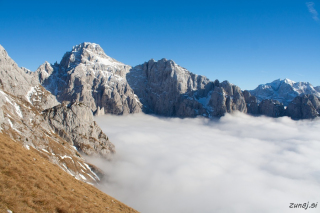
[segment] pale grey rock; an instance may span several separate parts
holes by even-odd
[[[25,71],[24,72],[28,74],[32,74],[32,71],[24,67],[21,67],[21,70]]]
[[[262,101],[261,101],[259,105],[259,114],[271,117],[280,117],[285,115],[285,109],[283,104],[276,100],[273,100],[267,99]]]
[[[195,111],[199,109],[202,112],[206,112],[201,105],[197,105],[195,110],[193,109],[194,101],[193,95],[195,90],[202,90],[209,81],[206,77],[196,75],[179,66],[171,60],[162,59],[156,62],[153,59],[143,64],[136,66],[127,74],[127,79],[131,87],[138,96],[144,107],[144,111],[148,113],[153,113],[166,116],[176,116],[178,115],[183,117],[188,116],[193,116],[197,114]]]
[[[54,132],[51,126],[41,113],[42,109],[46,109],[58,103],[54,96],[39,84],[39,78],[32,72],[24,68],[19,68],[13,60],[8,55],[4,49],[0,45],[0,72],[1,76],[0,103],[0,131],[9,136],[14,140],[23,144],[28,149],[37,149],[41,155],[59,166],[65,171],[78,179],[86,182],[95,183],[99,181],[99,177],[92,171],[93,167],[85,165],[85,160],[81,157],[80,153],[72,146],[73,142],[69,143],[64,139]],[[104,140],[108,140],[104,133],[98,131],[102,130],[94,123],[88,129],[90,137],[88,140],[93,144],[97,145],[97,137],[103,143]],[[84,120],[85,123],[92,119],[92,111],[88,111],[78,110],[77,107],[73,107],[75,112],[85,115]],[[90,153],[92,154],[97,149],[96,154],[104,155],[109,151],[102,151],[97,148]],[[75,116],[68,118],[71,120],[65,121],[68,124],[72,123]],[[84,125],[80,125],[80,128],[74,127],[78,131],[83,131]],[[71,135],[66,137],[73,139],[75,135]],[[88,151],[88,147],[80,147]],[[113,145],[109,142],[108,146],[113,147]],[[103,145],[101,149],[105,148]]]
[[[131,67],[115,60],[105,54],[103,50],[99,45],[85,42],[74,47],[71,52],[67,52],[63,57],[60,63],[52,65],[45,63],[39,67],[35,74],[39,79],[40,83],[48,90],[57,97],[59,101],[83,102],[86,105],[96,114],[104,114],[108,113],[115,114],[124,114],[141,112],[142,105],[141,104],[127,82],[125,78],[126,73],[131,69]]]
[[[287,115],[296,120],[299,119],[312,119],[318,117],[320,112],[320,103],[319,98],[314,95],[303,95],[296,97],[288,106],[286,110],[287,111]]]
[[[199,115],[207,117],[219,117],[227,113],[231,113],[234,111],[246,112],[246,104],[240,88],[226,81],[221,83],[218,81],[213,82],[204,76],[194,74],[170,60],[162,59],[156,62],[153,59],[143,64],[135,67],[127,74],[127,79],[131,87],[138,96],[144,108],[142,109],[147,113],[153,113],[165,116],[194,117]]]
[[[80,180],[91,183],[99,182],[100,178],[95,174],[91,166],[87,167],[84,160],[79,152],[69,143],[53,131],[47,120],[45,120],[43,115],[39,111],[39,109],[34,106],[23,98],[15,96],[7,92],[0,90],[0,131],[13,139],[14,141],[22,143],[26,150],[27,153],[29,149],[34,149],[38,151],[40,155],[58,166],[66,172]]]
[[[17,64],[11,59],[4,48],[0,44],[0,86],[2,90],[19,97],[24,99],[28,101],[35,106],[40,109],[44,109],[52,107],[59,104],[55,97],[49,92],[44,89],[40,84],[38,79],[34,77],[34,74],[29,70],[25,68],[19,68]]]
[[[44,117],[57,134],[79,150],[88,155],[98,155],[107,158],[111,158],[113,153],[115,153],[115,149],[114,146],[96,123],[94,120],[93,115],[91,109],[82,103],[76,102],[72,103],[68,102],[64,102],[59,105],[49,109],[42,112]]]
[[[38,78],[40,83],[41,83],[51,75],[54,70],[50,63],[46,61],[46,62],[39,66],[40,67],[36,70],[35,74]]]
[[[60,104],[57,100],[55,96],[54,96],[42,86],[40,84],[35,86],[30,88],[30,89],[26,95],[27,101],[31,103],[33,105],[40,111],[50,108],[59,104]]]
[[[226,100],[227,113],[231,113],[234,111],[238,111],[246,113],[247,112],[246,103],[241,90],[238,86],[231,84],[227,81],[225,81],[221,83],[220,87],[224,88],[226,95],[227,99]]]
[[[5,49],[0,45],[0,85],[4,91],[6,91],[17,96],[25,96],[27,91],[33,86],[31,82],[32,82],[32,76],[26,74],[9,56]]]
[[[227,112],[227,105],[226,107],[227,98],[225,94],[225,92],[224,88],[220,87],[215,87],[213,92],[212,93],[209,103],[210,107],[211,105],[213,109],[213,116],[221,117],[222,116]]]

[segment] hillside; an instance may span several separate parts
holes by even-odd
[[[65,172],[59,167],[40,156],[39,152],[32,148],[28,150],[19,143],[15,142],[7,136],[0,133],[0,148],[1,152],[0,159],[0,212],[7,212],[8,209],[14,212],[60,212],[58,213],[67,212],[138,212],[131,208],[111,197],[103,193],[94,187],[86,183],[77,180],[73,177]]]

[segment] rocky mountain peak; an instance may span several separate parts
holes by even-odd
[[[65,53],[60,63],[61,67],[65,69],[73,68],[79,65],[87,66],[91,67],[96,65],[100,65],[104,67],[114,67],[119,68],[119,67],[123,68],[126,65],[112,58],[105,54],[104,50],[97,44],[88,42],[84,42],[80,44],[75,46],[74,46],[70,52]]]
[[[288,85],[293,86],[296,82],[293,81],[287,78],[283,79],[282,81],[282,79],[278,79],[273,81],[274,82],[272,82],[265,85],[270,86],[275,90],[279,90],[279,88],[283,85]]]
[[[287,78],[286,78],[282,81],[285,83],[292,85],[296,83],[296,82],[293,81]]]
[[[159,71],[169,71],[182,72],[189,72],[184,68],[175,63],[173,60],[169,60],[165,58],[159,59],[161,60],[156,61],[153,59],[151,59],[147,62],[142,65],[143,66],[147,66],[149,70],[150,69],[154,66],[156,66],[156,69]],[[137,68],[139,67],[138,65]]]
[[[103,56],[106,55],[102,48],[101,48],[99,44],[92,43],[88,42],[84,42],[78,45],[74,46],[73,45],[72,52],[79,53],[77,52],[89,51],[94,54]]]

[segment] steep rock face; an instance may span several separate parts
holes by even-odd
[[[17,97],[7,92],[0,90],[0,128],[1,132],[7,135],[14,140],[23,144],[26,149],[26,152],[31,149],[37,150],[41,156],[56,164],[68,173],[76,178],[85,182],[94,183],[98,182],[100,179],[93,171],[94,166],[89,166],[74,147],[53,131],[51,127],[37,108],[27,101],[22,97]]]
[[[39,67],[35,74],[39,79],[40,83],[47,89],[56,96],[59,101],[70,101],[72,102],[79,101],[84,103],[97,114],[103,114],[107,113],[116,114],[124,114],[140,112],[142,106],[124,77],[131,67],[115,60],[106,55],[103,50],[99,45],[91,43],[83,43],[74,47],[71,52],[66,53],[59,64],[52,65],[45,63]]]
[[[19,68],[17,64],[11,59],[4,48],[0,44],[0,86],[2,90],[14,95],[22,98],[28,101],[35,106],[40,109],[44,109],[52,107],[55,105],[60,104],[53,95],[42,87],[37,79],[33,77],[33,73],[25,68]],[[40,98],[44,101],[39,101]]]
[[[259,102],[263,100],[268,99],[276,100],[282,103],[286,106],[296,97],[302,94],[312,94],[318,96],[316,97],[320,97],[320,92],[318,91],[318,87],[313,87],[310,83],[306,82],[295,82],[288,79],[284,79],[284,80],[279,79],[270,83],[264,84],[259,85],[255,90],[250,91],[251,95],[256,96]]]
[[[25,71],[18,67],[18,66],[9,56],[4,48],[0,45],[0,84],[3,90],[8,92],[17,96],[24,96],[29,89],[29,88],[33,86],[32,81],[32,77],[26,74]]]
[[[267,99],[263,100],[259,103],[256,97],[251,95],[252,94],[248,91],[246,89],[243,93],[247,106],[247,113],[253,115],[263,115],[271,117],[280,117],[285,115],[286,114],[284,105],[278,101],[274,100]]]
[[[264,115],[271,117],[280,117],[285,115],[285,112],[284,105],[278,101],[274,100],[272,100],[266,99],[268,100],[263,100],[259,105],[259,114]]]
[[[59,103],[56,98],[55,96],[54,96],[42,86],[39,83],[38,85],[31,87],[27,94],[25,96],[27,99],[27,101],[37,108],[37,109],[41,111],[52,107],[58,105]]]
[[[57,134],[79,150],[83,152],[88,155],[99,155],[106,158],[111,158],[111,154],[115,153],[115,149],[113,144],[109,140],[107,136],[103,133],[99,126],[95,123],[92,112],[90,108],[81,103],[76,102],[72,103],[64,102],[59,105],[49,109],[43,111],[43,115],[50,125],[55,132]]]
[[[127,75],[127,79],[130,85],[134,90],[145,107],[145,111],[167,116],[174,116],[180,113],[178,109],[184,110],[182,105],[180,109],[179,103],[183,99],[182,95],[190,96],[193,90],[204,89],[204,87],[209,81],[206,77],[194,75],[189,72],[185,69],[179,66],[170,60],[163,59],[156,62],[152,60],[141,65],[134,67]],[[185,102],[185,107],[189,107],[190,103]]]
[[[293,119],[312,119],[319,116],[320,110],[320,103],[319,98],[314,95],[304,95],[296,97],[288,106],[287,109],[287,115],[291,117]]]
[[[245,90],[244,92],[243,90],[243,96],[244,96],[247,107],[247,113],[250,114],[255,115],[259,115],[259,105],[256,97],[251,95],[249,91]]]
[[[87,147],[92,147],[97,145],[97,143],[103,143],[109,147],[101,146],[100,149],[107,148],[114,151],[114,147],[108,140],[105,134],[101,130],[93,121],[92,111],[87,108],[79,107],[71,103],[73,111],[78,116],[84,115],[81,125],[77,126],[73,125],[75,121],[79,123],[79,119],[73,114],[66,112],[67,116],[63,124],[71,126],[75,129],[73,132],[67,132],[61,137],[54,131],[48,120],[44,118],[45,113],[40,112],[44,109],[49,108],[58,103],[54,96],[43,87],[39,83],[38,77],[34,77],[35,73],[31,72],[24,68],[20,69],[17,65],[8,55],[4,49],[0,46],[0,71],[1,75],[0,104],[0,131],[16,141],[22,143],[27,150],[32,149],[36,150],[45,158],[58,165],[65,171],[76,178],[85,182],[94,183],[100,180],[94,171],[98,171],[93,165],[87,164],[78,151],[86,152],[91,154],[104,155],[109,151],[101,151],[96,147],[91,150]],[[88,141],[89,145],[79,146],[78,150],[72,145],[76,143],[71,139],[78,138],[74,134],[74,132],[82,132],[89,136]],[[42,71],[47,70],[51,67],[47,64]],[[63,129],[69,128],[58,126]],[[68,142],[65,138],[70,139]],[[87,129],[87,125],[91,124]],[[51,120],[53,121],[56,117]]]
[[[39,66],[35,73],[38,78],[40,83],[43,83],[45,79],[46,79],[51,75],[54,70],[50,63],[46,61],[46,62]]]
[[[243,96],[242,92],[240,88],[234,85],[233,85],[226,81],[216,85],[211,93],[211,97],[209,101],[208,106],[212,108],[211,115],[217,117],[223,116],[226,113],[231,113],[234,111],[238,111],[246,113],[247,111],[245,100]]]
[[[230,113],[236,110],[246,113],[246,104],[240,88],[226,81],[221,83],[218,81],[213,82],[203,76],[194,74],[170,60],[162,59],[156,62],[153,59],[143,64],[136,66],[127,74],[127,79],[131,87],[138,96],[144,107],[144,111],[148,113],[152,113],[167,116],[193,117],[199,115],[210,117],[221,116],[228,112]]]

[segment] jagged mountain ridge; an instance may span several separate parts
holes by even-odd
[[[40,84],[39,77],[25,68],[19,68],[17,64],[12,60],[0,44],[0,77],[1,82],[0,95],[0,130],[16,141],[22,143],[26,149],[33,149],[38,150],[41,155],[53,163],[57,164],[60,168],[76,178],[85,182],[92,183],[98,182],[100,178],[94,171],[100,171],[92,165],[88,164],[82,156],[82,153],[89,155],[95,155],[110,159],[115,151],[114,146],[100,128],[94,121],[92,112],[90,108],[79,102],[65,103],[60,104],[53,95]],[[47,63],[45,69],[49,70],[51,65]]]
[[[108,113],[115,114],[123,114],[140,112],[153,113],[164,116],[193,117],[197,116],[214,117],[220,117],[227,113],[238,111],[255,115],[265,115],[275,117],[290,115],[286,107],[297,95],[297,91],[302,95],[304,91],[310,91],[304,84],[302,89],[294,87],[295,83],[287,79],[285,83],[278,80],[269,85],[257,87],[263,92],[267,93],[275,89],[283,91],[285,98],[269,95],[256,97],[247,91],[243,91],[238,87],[226,81],[221,83],[217,80],[211,81],[204,76],[194,74],[170,60],[162,59],[158,61],[151,60],[135,67],[128,66],[106,55],[101,47],[93,43],[85,42],[76,46],[64,55],[60,63],[52,65],[46,62],[38,68],[33,74],[26,70],[28,74],[38,79],[41,84],[57,97],[58,101],[76,101],[85,102],[96,115]],[[316,102],[310,100],[314,109],[317,109]],[[319,115],[312,112],[313,118]],[[290,98],[284,106],[283,102]],[[291,94],[285,91],[294,91]],[[303,118],[305,116],[294,116]],[[311,89],[316,92],[317,86],[316,89]]]
[[[171,60],[162,59],[157,62],[153,60],[134,67],[129,66],[117,61],[106,55],[100,46],[93,43],[85,42],[74,47],[71,52],[67,52],[63,57],[60,64],[51,65],[46,62],[38,68],[34,74],[39,80],[43,86],[56,96],[59,101],[79,101],[83,102],[90,107],[95,114],[103,114],[107,113],[116,114],[120,114],[135,113],[143,111],[149,113],[154,113],[165,116],[194,117],[200,115],[207,117],[218,117],[236,110],[246,113],[246,104],[240,88],[226,81],[221,83],[217,81],[213,82],[208,79],[204,76],[196,75],[181,67]]]
[[[0,86],[2,90],[19,97],[25,97],[28,102],[40,109],[44,109],[52,107],[60,103],[56,99],[56,97],[42,87],[38,79],[33,76],[33,72],[31,72],[25,68],[19,68],[17,64],[12,60],[4,48],[0,44]]]
[[[220,117],[227,113],[238,111],[255,115],[263,115],[275,117],[290,115],[285,108],[297,95],[310,94],[318,96],[319,87],[314,88],[309,83],[293,82],[288,79],[275,81],[265,85],[261,85],[256,89],[247,93],[235,85],[231,84],[227,81],[221,83],[217,80],[211,81],[204,76],[194,74],[170,60],[162,59],[158,61],[150,60],[140,65],[132,67],[119,62],[106,55],[100,46],[93,43],[85,42],[74,47],[71,52],[66,53],[59,64],[50,65],[46,62],[35,72],[43,86],[56,95],[59,101],[82,101],[89,106],[97,114],[109,113],[114,114],[123,114],[141,112],[152,113],[164,116],[193,117],[197,116],[214,117]],[[315,118],[319,116],[311,112]],[[313,106],[315,110],[318,106]]]
[[[104,113],[121,114],[135,113],[141,111],[141,104],[128,84],[125,78],[126,73],[131,69],[131,67],[115,60],[106,55],[101,47],[96,44],[86,42],[73,47],[72,51],[66,53],[59,64],[50,65],[47,61],[35,71],[34,75],[38,77],[42,85],[58,98],[59,102],[66,101],[79,101],[84,103],[91,108],[95,114],[106,114]]]
[[[222,116],[226,113],[230,113],[236,110],[246,113],[246,104],[240,88],[225,81],[221,83],[217,80],[213,82],[204,76],[194,74],[170,60],[162,59],[158,61],[150,60],[141,65],[135,66],[127,75],[127,79],[130,85],[138,96],[144,106],[146,111],[165,116],[194,117],[199,115],[207,117],[218,117]]]
[[[314,95],[318,97],[320,97],[320,86],[316,87],[314,87],[308,82],[295,82],[289,79],[278,79],[274,81],[273,82],[259,85],[256,89],[250,91],[251,94],[257,97],[258,101],[261,102],[262,100],[269,99],[276,100],[282,103],[286,106],[296,97],[303,94],[308,95]]]

